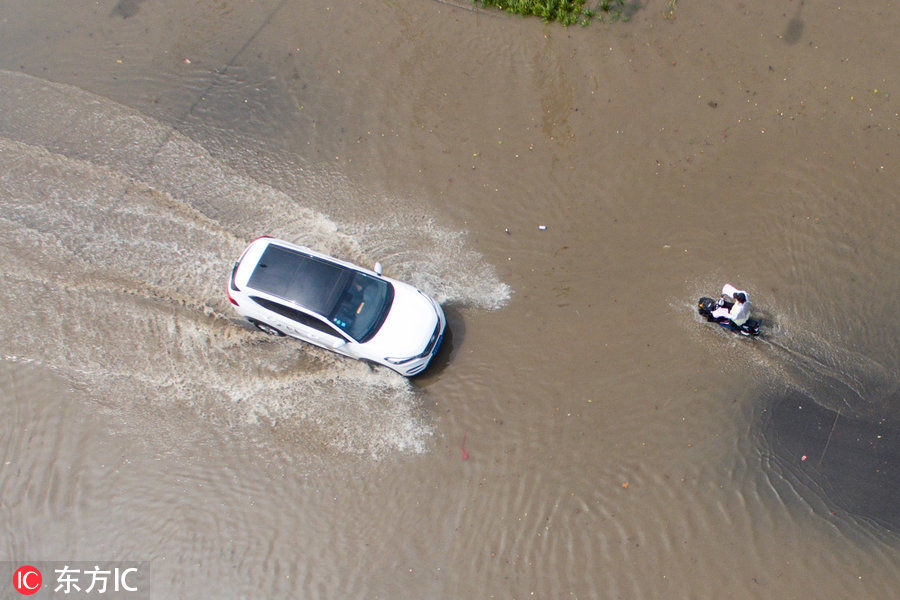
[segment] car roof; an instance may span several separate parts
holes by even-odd
[[[248,286],[265,293],[290,301],[327,317],[331,312],[352,276],[352,271],[348,268],[299,251],[270,242],[263,252],[248,281]]]

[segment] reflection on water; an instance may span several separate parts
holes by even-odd
[[[841,409],[829,410],[808,395],[796,393],[773,394],[761,424],[766,439],[776,460],[776,473],[805,485],[814,494],[821,495],[830,504],[857,516],[869,519],[895,532],[900,531],[900,508],[896,495],[900,485],[900,476],[894,467],[900,458],[900,447],[895,441],[900,433],[895,421],[887,416],[872,415],[867,419],[846,414]],[[883,399],[888,406],[896,406],[897,396]]]
[[[779,373],[781,384],[763,393],[764,413],[758,424],[766,443],[766,452],[773,455],[774,475],[800,485],[807,496],[811,495],[852,514],[875,522],[894,532],[900,527],[900,514],[896,496],[900,481],[894,468],[900,448],[894,441],[898,433],[897,374],[891,365],[886,365],[828,342],[812,333],[784,331],[764,340],[766,353]]]

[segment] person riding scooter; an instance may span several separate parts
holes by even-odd
[[[740,327],[749,319],[750,315],[751,304],[745,291],[737,289],[730,284],[724,284],[722,291],[722,296],[718,302],[717,307],[710,315],[717,320],[725,319],[729,320],[737,326]]]

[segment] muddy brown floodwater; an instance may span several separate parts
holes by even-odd
[[[147,598],[889,598],[900,584],[898,524],[898,196],[900,9],[892,0],[752,3],[636,2],[630,23],[567,28],[450,2],[82,0],[8,0],[0,6],[0,448],[0,561],[9,572],[24,563],[140,564]],[[248,240],[262,233],[284,237],[411,281],[444,303],[451,333],[429,373],[412,381],[288,340],[267,338],[238,322],[223,293],[229,268]],[[699,320],[694,304],[729,281],[747,290],[764,320],[763,338],[745,340]],[[35,598],[55,596],[49,582]]]

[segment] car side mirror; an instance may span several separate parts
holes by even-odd
[[[379,276],[383,275],[382,274],[382,266],[380,262],[376,262],[374,266],[374,272]]]

